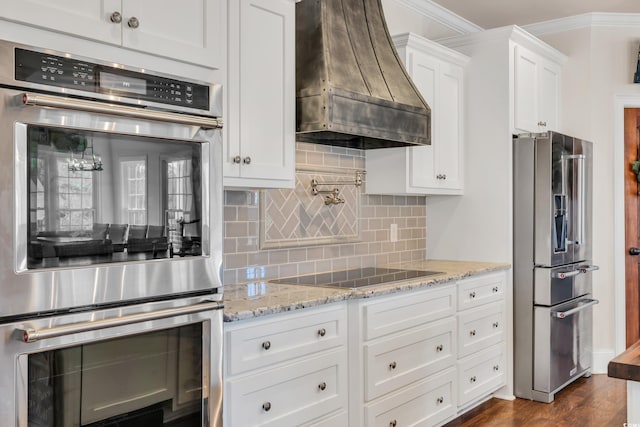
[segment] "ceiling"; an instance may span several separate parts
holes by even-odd
[[[494,28],[513,24],[521,26],[561,18],[593,12],[640,13],[640,0],[538,0],[534,1],[528,0],[431,0],[452,12],[485,29]]]

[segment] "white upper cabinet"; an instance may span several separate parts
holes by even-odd
[[[431,145],[427,146],[370,150],[366,152],[367,170],[367,192],[371,194],[463,194],[463,142],[464,138],[463,123],[464,101],[464,67],[468,61],[467,57],[414,34],[409,33],[393,37],[397,51],[415,85],[431,109]]]
[[[228,4],[230,18],[229,23],[228,75],[224,165],[225,187],[293,187],[295,172],[295,0],[230,0]]]
[[[560,76],[561,65],[550,60],[520,45],[514,45],[514,133],[527,132],[541,132],[549,130],[558,130]]]
[[[6,2],[0,13],[0,18],[122,47],[212,68],[221,68],[223,57],[219,44],[224,43],[224,11],[222,7],[222,0],[185,0],[178,2],[170,0],[139,0],[135,1],[113,0],[22,0]]]

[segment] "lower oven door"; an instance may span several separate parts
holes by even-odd
[[[0,376],[0,385],[3,396],[0,406],[0,426],[59,427],[94,426],[109,427],[143,426],[147,427],[192,426],[221,426],[221,401],[222,307],[219,302],[191,298],[39,319],[2,325],[0,329],[3,337],[2,363],[4,375]]]
[[[592,307],[599,302],[591,298],[591,294],[565,303],[550,307],[540,306],[534,306],[534,390],[545,393],[553,393],[569,382],[585,373],[591,368],[592,360]]]

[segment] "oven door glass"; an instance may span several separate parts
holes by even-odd
[[[201,322],[176,328],[20,356],[28,359],[28,427],[74,427],[78,426],[123,427],[137,426],[154,427],[183,427],[204,425],[202,409],[202,368],[203,352],[202,345],[203,327]]]
[[[26,194],[17,194],[27,199],[27,269],[36,269],[203,255],[202,234],[203,227],[202,168],[202,142],[173,140],[33,125],[27,125]]]

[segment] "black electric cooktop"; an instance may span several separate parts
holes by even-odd
[[[272,283],[303,285],[326,287],[352,289],[365,287],[379,284],[440,274],[442,272],[398,269],[368,267],[332,272],[307,275],[271,280]]]

